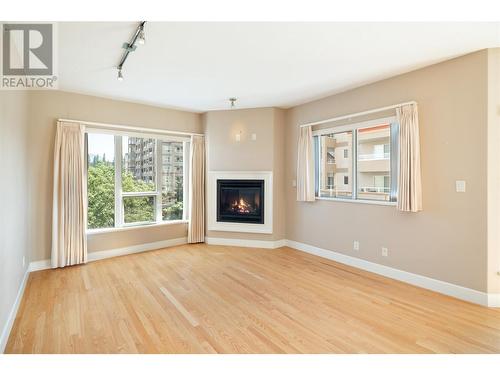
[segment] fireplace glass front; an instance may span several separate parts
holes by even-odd
[[[264,180],[217,180],[217,222],[224,222],[247,223],[264,224]]]

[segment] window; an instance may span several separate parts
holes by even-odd
[[[115,150],[114,136],[105,134],[87,134],[87,179],[88,201],[88,229],[105,228],[110,228],[115,226]]]
[[[333,189],[334,182],[333,178],[333,174],[331,172],[328,176],[327,188],[329,189]]]
[[[132,224],[151,223],[155,221],[155,196],[123,196],[124,224]]]
[[[184,177],[183,172],[184,161],[183,146],[181,142],[161,142],[162,152],[162,175],[163,183],[161,193],[162,191],[162,220],[178,220],[182,219],[183,215]]]
[[[360,128],[357,131],[357,138],[358,158],[357,162],[358,198],[360,199],[389,201],[391,189],[390,185],[391,175],[391,165],[390,161],[391,157],[390,151],[391,133],[391,124],[384,124]]]
[[[86,136],[88,179],[88,229],[97,229],[150,224],[165,221],[186,219],[185,204],[186,199],[184,174],[186,170],[184,153],[189,149],[189,142],[182,140],[176,140],[105,134],[89,132]]]
[[[398,126],[394,118],[379,119],[356,124],[326,128],[312,132],[315,138],[316,170],[316,189],[318,197],[350,199],[368,201],[382,201],[395,202],[397,194],[397,174]],[[338,157],[339,153],[342,157]]]
[[[319,136],[319,151],[320,155],[319,178],[319,196],[324,197],[352,197],[352,189],[344,184],[344,176],[349,177],[352,173],[352,163],[347,159],[339,156],[345,155],[345,151],[352,147],[352,130],[347,132],[329,133]]]

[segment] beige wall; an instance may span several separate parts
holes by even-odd
[[[273,239],[276,240],[285,239],[286,229],[286,212],[285,189],[285,140],[286,118],[286,111],[281,109],[274,109],[274,132],[273,136],[274,142],[274,151],[273,170],[274,174],[273,178],[274,190],[273,194],[274,198],[274,204]]]
[[[488,265],[488,293],[500,293],[500,277],[498,273],[500,270],[500,48],[488,50],[488,159]]]
[[[29,193],[31,208],[31,237],[32,261],[50,259],[51,235],[53,160],[53,152],[56,122],[58,118],[74,119],[106,123],[192,132],[201,132],[201,120],[199,114],[107,99],[59,91],[34,91],[30,93],[29,148],[28,152],[29,168]],[[187,224],[178,224],[94,235],[89,238],[89,252],[104,250],[182,237],[186,236]]]
[[[487,291],[487,210],[485,197],[487,192],[487,74],[488,52],[485,50],[292,108],[287,111],[286,146],[286,197],[287,207],[286,238],[342,253],[481,291]],[[326,201],[310,203],[296,202],[292,180],[296,178],[296,149],[299,124],[393,104],[416,99],[419,106],[424,211],[416,214],[399,213],[394,207]],[[455,193],[455,180],[467,180],[467,193]],[[389,258],[381,257],[381,246],[389,248]],[[360,251],[352,251],[354,239],[360,241]]]
[[[284,110],[272,108],[260,108],[258,109],[249,109],[222,111],[216,111],[205,113],[202,120],[206,137],[207,147],[207,171],[273,171],[273,234],[238,233],[230,232],[207,231],[207,237],[217,237],[260,240],[278,240],[284,238],[285,226],[284,193],[283,195],[284,181]],[[241,132],[241,141],[237,142],[234,137]],[[252,141],[251,136],[254,132],[257,136],[256,141]]]
[[[30,260],[28,242],[28,196],[27,167],[29,162],[27,152],[28,96],[26,92],[18,91],[0,91],[0,244],[0,340],[0,345],[5,343],[3,330],[16,298],[17,294]],[[25,264],[23,267],[23,257],[25,257]],[[0,353],[4,349],[0,347]]]

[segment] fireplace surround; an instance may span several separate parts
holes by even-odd
[[[213,231],[247,232],[252,233],[272,233],[273,227],[272,208],[273,204],[272,199],[273,190],[272,183],[272,172],[260,172],[254,171],[244,172],[208,171],[207,198],[207,229]]]

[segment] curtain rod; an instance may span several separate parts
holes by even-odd
[[[188,132],[176,131],[167,130],[150,128],[146,128],[123,125],[110,124],[94,122],[76,120],[66,119],[58,119],[58,121],[66,122],[77,123],[88,125],[94,127],[100,127],[104,128],[113,129],[127,130],[148,133],[166,134],[175,135],[182,135],[189,136],[193,135],[200,136],[204,136],[204,134]]]
[[[320,121],[308,123],[299,126],[302,127],[320,125],[326,123],[345,119],[349,119],[353,117],[357,117],[387,110],[393,109],[404,105],[417,104],[417,101],[408,101],[410,102],[405,102],[388,106],[370,110],[365,111],[346,115],[335,117]]]

